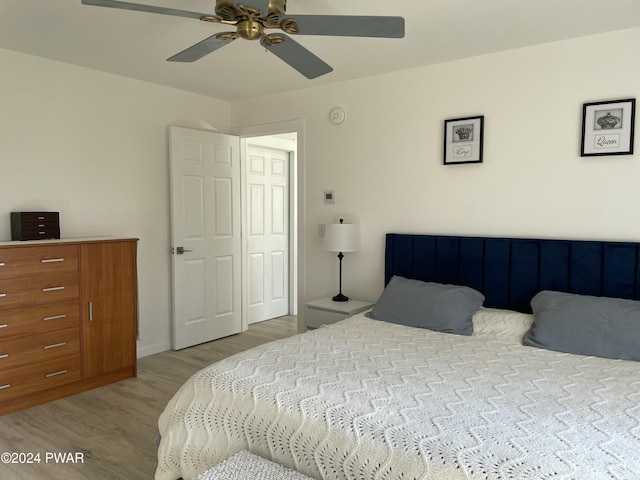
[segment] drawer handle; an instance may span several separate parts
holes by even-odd
[[[50,259],[45,259],[41,260],[41,263],[46,263],[63,262],[64,260],[64,258],[54,258]],[[44,234],[44,232],[40,232],[43,234]]]
[[[44,346],[43,345],[43,349],[46,350],[55,348],[65,346],[66,344],[66,342],[63,342],[55,344]]]
[[[1,356],[0,354],[0,359],[3,359],[9,357],[9,354],[2,354]]]
[[[0,292],[0,297],[6,297],[7,294],[1,293]]]
[[[5,265],[5,263],[4,262],[0,262],[0,267],[6,266]]]
[[[50,378],[56,376],[62,375],[68,373],[68,370],[64,369],[66,370],[63,370],[51,373],[45,375],[45,378]]]
[[[54,287],[44,288],[43,287],[42,292],[46,292],[63,290],[66,288],[63,286],[57,286],[59,287]]]
[[[5,389],[10,388],[11,385],[9,384],[4,384],[6,385],[2,385],[0,386],[0,390],[1,390]]]
[[[45,317],[41,320],[46,321],[47,321],[59,319],[65,318],[67,316],[64,314],[60,314],[62,315],[57,315],[53,316]]]
[[[43,228],[46,226],[43,224],[39,224],[38,226],[39,228]]]
[[[46,218],[43,216],[38,216],[37,219],[39,220],[43,220]]]
[[[8,328],[8,324],[0,324],[0,329],[4,328]]]

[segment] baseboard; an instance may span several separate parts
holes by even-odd
[[[166,351],[171,350],[171,344],[168,342],[164,343],[161,343],[140,348],[140,346],[137,350],[137,358],[141,358]]]

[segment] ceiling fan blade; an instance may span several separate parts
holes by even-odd
[[[234,32],[224,32],[213,35],[173,56],[167,59],[167,61],[174,62],[194,62],[222,47],[231,43],[236,37]]]
[[[405,21],[403,17],[367,16],[347,16],[325,15],[296,15],[292,17],[298,25],[300,35],[318,35],[341,36],[371,37],[392,38],[403,38],[405,34]]]
[[[82,0],[81,3],[85,5],[106,7],[120,9],[153,13],[199,19],[204,16],[214,16],[209,14],[195,12],[154,6],[113,0]]]
[[[331,72],[333,68],[307,49],[298,43],[290,37],[280,34],[276,34],[271,37],[280,37],[284,39],[282,42],[270,44],[269,37],[262,37],[260,43],[266,48],[307,78],[312,79]]]
[[[250,7],[256,10],[262,11],[265,16],[269,13],[269,0],[237,0],[236,3],[248,7]]]

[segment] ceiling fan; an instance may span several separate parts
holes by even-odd
[[[250,40],[260,40],[260,44],[310,80],[333,71],[331,67],[288,35],[315,35],[396,38],[404,38],[404,17],[368,16],[310,15],[286,16],[286,0],[238,0],[238,4],[231,0],[216,0],[215,15],[114,0],[82,0],[81,4],[193,18],[203,21],[235,26],[237,31],[217,33],[167,59],[172,62],[194,62],[239,38]],[[277,29],[284,33],[266,33],[265,29]]]

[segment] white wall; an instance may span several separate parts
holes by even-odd
[[[0,195],[0,241],[11,240],[9,211],[47,210],[60,212],[62,237],[102,235],[138,237],[140,332],[138,346],[139,356],[169,349],[171,345],[170,324],[170,261],[168,125],[196,128],[204,121],[223,131],[229,127],[230,103],[172,89],[0,49]]]
[[[335,221],[341,216],[361,224],[362,250],[345,256],[344,293],[357,298],[375,300],[383,288],[383,257],[384,233],[391,232],[640,240],[638,180],[640,176],[640,155],[580,158],[581,111],[584,102],[637,97],[640,92],[640,58],[636,52],[640,41],[640,28],[525,48],[366,79],[233,103],[231,125],[259,124],[304,117],[306,124],[305,298],[309,300],[337,292],[337,260],[332,261],[318,237],[318,224]],[[442,135],[444,119],[485,114],[484,164],[442,166]],[[328,121],[329,110],[340,105],[348,112],[345,124],[336,127]],[[336,189],[336,206],[323,205],[322,190]]]

